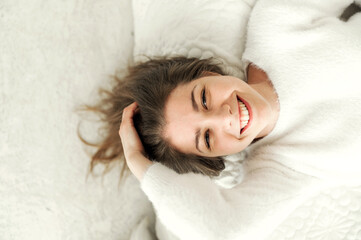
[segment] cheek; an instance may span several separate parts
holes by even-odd
[[[247,84],[241,80],[236,80],[230,79],[222,82],[221,81],[214,85],[214,90],[215,88],[214,94],[219,97],[225,97],[227,98],[232,95],[235,91],[242,92],[247,92],[249,91],[248,87],[249,88]]]
[[[237,139],[228,135],[219,135],[217,139],[216,145],[216,149],[218,153],[219,151],[222,155],[231,154],[240,151],[241,151],[240,147],[240,141]]]
[[[215,85],[216,92],[218,92],[228,95],[234,91],[236,86],[238,86],[232,81],[226,81],[224,82],[217,82],[219,83]]]

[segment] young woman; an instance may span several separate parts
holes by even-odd
[[[179,72],[178,77],[185,81],[176,80],[172,75],[175,71],[167,61],[159,65],[170,71],[159,71],[158,62],[150,62],[135,70],[145,70],[153,78],[144,78],[145,85],[140,87],[141,95],[151,95],[149,86],[155,78],[162,78],[170,87],[164,92],[162,86],[155,86],[151,92],[160,91],[162,96],[153,102],[129,97],[127,104],[113,105],[115,110],[124,108],[119,133],[128,167],[141,182],[141,187],[153,204],[159,218],[174,234],[182,239],[263,239],[269,236],[274,230],[298,205],[325,188],[338,185],[361,186],[361,167],[359,148],[361,144],[361,27],[361,14],[357,13],[346,21],[340,19],[341,13],[353,2],[340,0],[326,1],[309,0],[305,1],[259,0],[256,4],[249,20],[246,50],[242,56],[247,78],[243,81],[225,74],[211,64],[204,64],[209,67]],[[208,177],[217,175],[224,167],[221,156],[241,151],[247,147],[248,155],[245,165],[246,173],[244,180],[233,189],[222,189]],[[118,121],[122,111],[118,111],[113,123]],[[174,64],[179,68],[188,64]],[[195,66],[199,62],[193,59]]]
[[[133,123],[133,118],[137,110],[143,118],[143,123],[137,121],[136,125],[143,141],[148,150],[144,152],[157,161],[161,160],[166,165],[180,173],[191,172],[200,172],[211,176],[218,175],[219,171],[223,169],[223,160],[218,157],[240,152],[252,143],[264,137],[270,133],[276,124],[279,113],[279,107],[278,98],[272,84],[265,73],[254,65],[250,65],[248,69],[248,83],[238,78],[204,70],[202,68],[210,68],[212,59],[203,60],[178,57],[169,59],[150,61],[157,66],[167,63],[164,74],[174,81],[174,86],[170,89],[166,87],[168,79],[162,81],[160,77],[150,80],[158,86],[152,91],[155,86],[145,83],[149,80],[141,79],[134,88],[134,95],[143,96],[138,99],[139,109],[136,102],[125,108],[123,112],[122,126],[119,132],[122,136],[125,158],[130,159],[127,150],[133,148],[125,144],[136,144],[142,155],[144,155],[143,145],[132,127]],[[145,136],[148,131],[144,128],[154,128],[157,130],[151,135]],[[157,153],[166,143],[168,151],[163,150],[161,155]],[[161,103],[156,111],[155,99]],[[208,165],[198,165],[207,162],[213,168],[207,169]],[[166,89],[162,100],[158,95]],[[182,68],[176,68],[177,64],[182,64]],[[194,72],[199,72],[198,76],[194,78]],[[177,78],[175,74],[181,74],[181,78]],[[146,65],[150,62],[137,65],[139,66]],[[185,73],[192,73],[185,78]],[[162,72],[157,68],[156,73]],[[189,164],[188,170],[184,168]],[[139,84],[145,84],[141,88]],[[219,163],[221,169],[217,169]],[[144,92],[138,90],[143,88]],[[178,170],[177,165],[181,165]]]

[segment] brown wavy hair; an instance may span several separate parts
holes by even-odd
[[[138,113],[133,118],[136,129],[142,142],[147,156],[150,160],[159,162],[181,174],[189,172],[199,173],[210,176],[217,176],[225,167],[222,157],[206,157],[189,154],[185,154],[174,149],[164,138],[162,134],[165,125],[164,108],[166,102],[170,94],[178,85],[187,83],[196,79],[212,73],[225,74],[220,67],[221,61],[215,62],[216,58],[203,59],[179,57],[156,57],[144,62],[138,63],[132,66],[128,66],[127,74],[124,78],[114,77],[114,81],[113,88],[109,91],[102,88],[99,89],[99,94],[106,94],[94,105],[83,105],[77,110],[84,111],[90,111],[99,114],[103,124],[102,128],[106,134],[103,140],[97,143],[91,143],[85,140],[81,135],[79,131],[79,124],[77,131],[79,137],[83,143],[97,148],[91,159],[89,167],[89,172],[93,173],[95,165],[101,163],[106,165],[103,175],[109,171],[109,164],[118,160],[123,163],[120,178],[123,178],[125,172],[130,173],[125,161],[121,141],[118,132],[121,121],[123,109],[133,102],[137,102],[139,109]]]

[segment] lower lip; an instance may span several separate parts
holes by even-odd
[[[247,103],[244,99],[240,98],[238,99],[240,100],[245,104],[249,114],[249,119],[247,125],[241,130],[240,134],[243,134],[250,126],[252,122],[253,118],[252,110],[248,102]]]

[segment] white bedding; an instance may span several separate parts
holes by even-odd
[[[119,166],[105,176],[103,182],[98,178],[86,177],[89,158],[76,134],[76,128],[80,117],[72,111],[78,104],[93,101],[99,85],[107,86],[108,76],[125,67],[128,61],[142,60],[141,54],[153,55],[178,55],[202,57],[217,56],[225,59],[226,70],[239,77],[243,76],[240,57],[244,48],[244,33],[248,15],[255,1],[229,0],[225,1],[207,0],[189,1],[144,0],[64,1],[51,0],[47,1],[5,0],[0,3],[1,50],[0,67],[0,232],[1,239],[123,239],[140,240],[155,239],[155,229],[159,239],[175,239],[159,221],[155,222],[154,214],[151,204],[140,189],[138,181],[132,176],[127,179],[126,184],[118,189]],[[307,201],[288,217],[270,237],[270,239],[361,239],[361,189],[333,189]],[[223,183],[230,186],[241,179],[230,167]],[[93,123],[85,123],[81,128],[86,136],[97,138]]]
[[[128,179],[124,187],[118,188],[119,167],[104,177],[103,184],[100,178],[86,177],[89,158],[76,134],[76,128],[80,118],[73,110],[79,104],[94,101],[98,85],[106,85],[110,75],[125,66],[128,60],[132,61],[133,39],[133,20],[130,0],[110,0],[98,1],[68,0],[64,1],[52,0],[1,0],[0,6],[0,174],[0,240],[65,240],[111,240],[129,240],[132,228],[145,216],[153,216],[151,205],[139,187],[139,183],[133,176]],[[85,122],[82,127],[85,136],[89,138],[97,135],[90,122]]]

